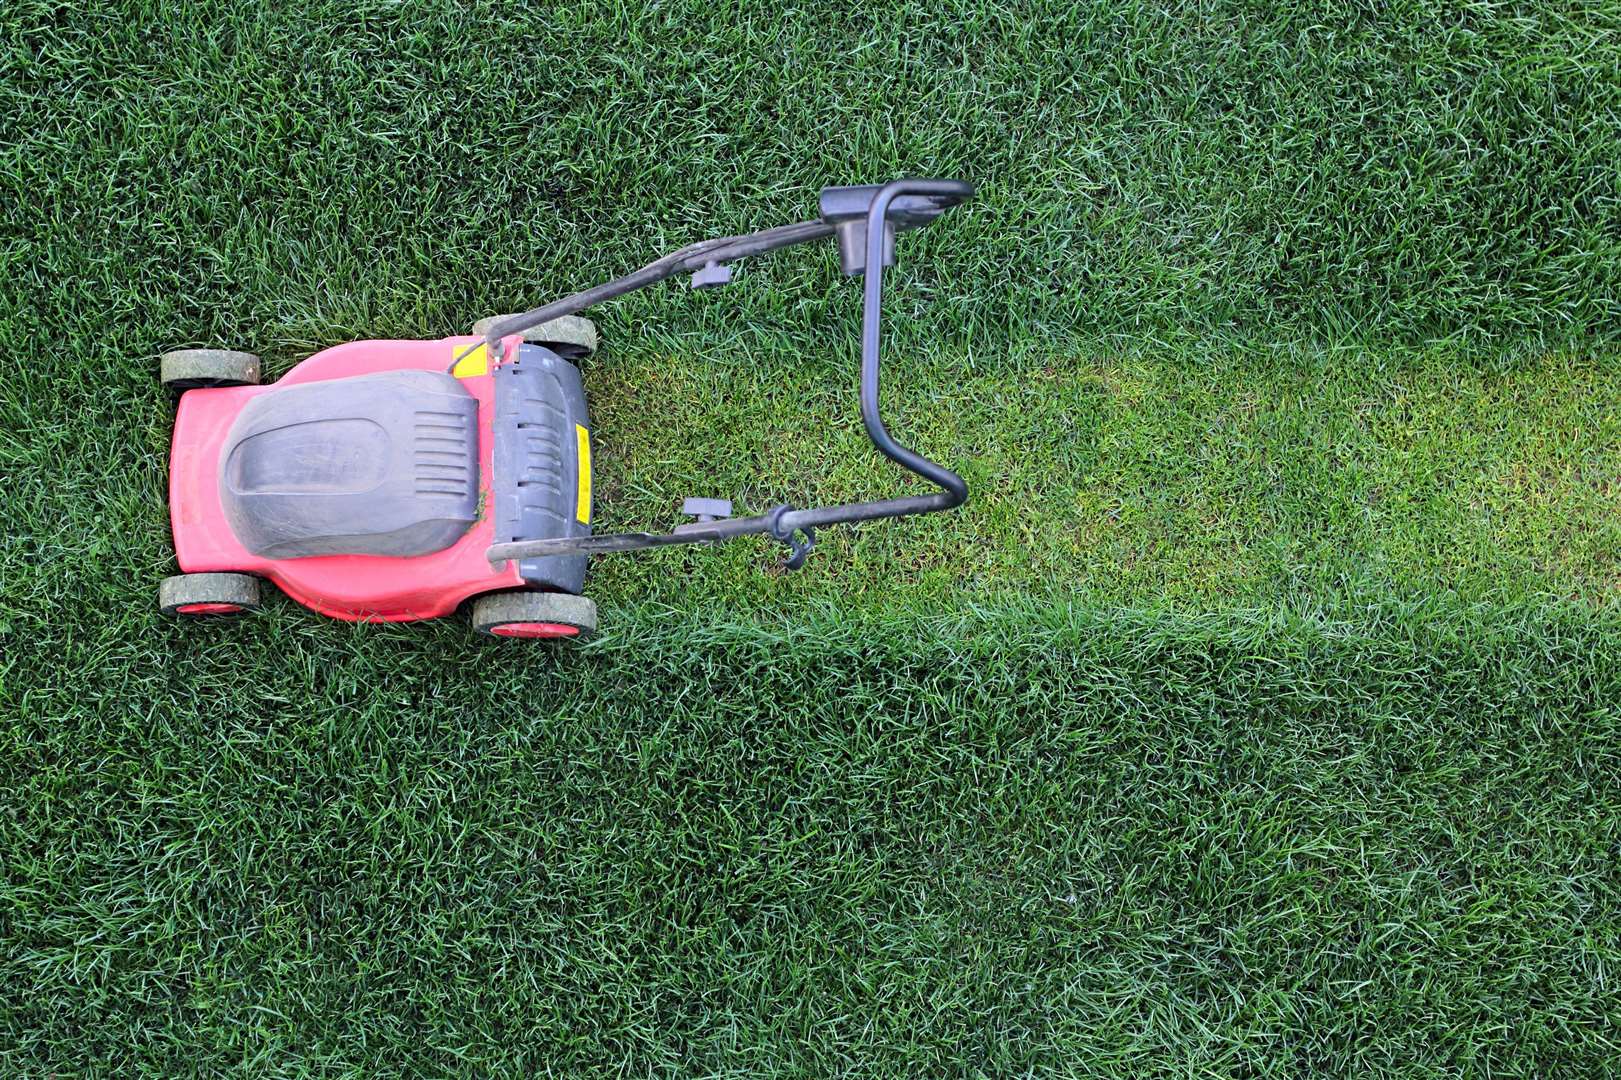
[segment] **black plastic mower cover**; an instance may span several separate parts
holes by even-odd
[[[764,515],[688,523],[669,533],[636,532],[497,543],[486,551],[490,562],[499,567],[509,560],[644,549],[674,544],[710,543],[753,534],[767,534],[791,546],[785,567],[797,570],[813,545],[817,527],[946,510],[962,504],[968,493],[960,475],[898,443],[888,432],[879,411],[882,269],[895,263],[896,233],[928,224],[946,210],[971,198],[974,188],[959,180],[901,179],[886,184],[823,188],[820,200],[821,219],[691,244],[629,275],[493,324],[485,338],[493,353],[500,339],[683,273],[690,273],[695,288],[723,285],[730,279],[729,262],[803,243],[836,236],[845,275],[865,275],[860,386],[861,413],[868,436],[884,456],[939,486],[937,493],[809,509],[778,506]]]

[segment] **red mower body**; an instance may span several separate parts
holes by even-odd
[[[393,340],[358,341],[329,348],[302,361],[275,384],[193,389],[180,397],[171,450],[169,498],[171,526],[179,565],[184,573],[243,573],[266,577],[297,602],[336,619],[398,622],[445,616],[475,594],[525,587],[526,581],[516,560],[494,570],[484,554],[495,538],[493,515],[494,439],[494,381],[482,350],[453,373],[477,402],[479,517],[457,541],[441,550],[417,556],[331,555],[277,559],[253,555],[235,535],[224,511],[220,488],[221,454],[229,432],[244,407],[257,396],[292,385],[403,370],[447,371],[454,357],[482,339],[467,336],[431,341]],[[502,343],[515,349],[521,338]]]

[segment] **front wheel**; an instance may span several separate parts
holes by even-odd
[[[524,331],[522,336],[524,341],[546,347],[572,362],[592,355],[597,351],[598,337],[594,323],[588,318],[570,315],[554,319]],[[485,317],[474,323],[470,333],[484,338],[495,323],[513,317],[510,315]]]
[[[481,633],[499,637],[537,639],[553,639],[564,638],[583,641],[595,634],[597,620],[595,603],[586,597],[563,593],[515,591],[486,594],[475,599],[472,610],[472,625]]]
[[[221,349],[183,349],[163,353],[160,359],[161,381],[165,387],[178,391],[199,388],[258,384],[260,377],[261,366],[259,357],[251,353]]]
[[[252,575],[228,573],[198,573],[176,575],[164,579],[159,588],[159,606],[165,614],[179,616],[221,615],[246,613],[258,610],[260,606],[260,581]]]

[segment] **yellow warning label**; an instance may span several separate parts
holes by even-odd
[[[480,343],[473,351],[455,363],[452,373],[457,379],[488,374],[489,368],[489,352],[486,344]],[[453,342],[452,347],[452,358],[459,355],[468,347],[462,342]]]
[[[589,524],[591,512],[591,454],[589,433],[584,426],[576,424],[578,472],[578,483],[576,517],[581,524]]]

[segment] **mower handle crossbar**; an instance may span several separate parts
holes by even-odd
[[[710,543],[753,534],[768,534],[792,547],[786,566],[796,570],[814,542],[814,530],[824,526],[947,510],[962,504],[967,496],[967,486],[958,474],[895,441],[880,415],[882,267],[892,262],[896,227],[892,211],[903,228],[925,224],[940,212],[971,197],[974,187],[958,180],[902,179],[871,189],[827,189],[823,194],[824,218],[685,246],[629,275],[493,324],[485,338],[493,353],[500,339],[686,272],[703,273],[742,258],[838,235],[847,273],[865,273],[860,382],[860,408],[866,432],[877,449],[894,462],[939,486],[936,493],[808,509],[780,506],[763,515],[686,524],[669,533],[637,532],[495,543],[486,550],[489,561],[498,568],[513,559],[637,550],[677,544]],[[846,209],[852,198],[863,199],[872,191],[864,214]],[[897,199],[907,199],[904,211],[895,206]]]

